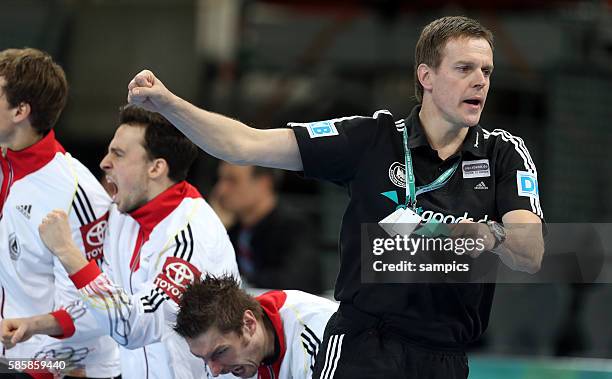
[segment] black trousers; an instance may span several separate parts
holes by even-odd
[[[340,309],[330,319],[326,327],[322,343],[316,359],[313,379],[370,379],[393,378],[418,379],[467,379],[469,371],[467,357],[464,351],[436,350],[418,346],[402,337],[399,333],[389,328],[379,319],[362,313],[349,306],[341,305]]]

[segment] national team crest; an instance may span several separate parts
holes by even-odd
[[[399,187],[404,188],[406,187],[406,174],[405,165],[398,162],[394,162],[390,167],[388,172],[389,178],[393,184]]]
[[[21,246],[19,242],[15,233],[11,233],[9,236],[9,252],[11,260],[16,261],[17,261],[21,253]]]

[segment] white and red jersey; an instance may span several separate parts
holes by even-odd
[[[323,337],[325,327],[331,315],[337,311],[338,304],[330,300],[293,289],[284,291],[270,291],[256,298],[273,325],[277,340],[280,346],[280,353],[275,361],[268,365],[260,366],[257,377],[261,379],[311,379],[316,355]]]
[[[131,214],[122,214],[112,205],[108,219],[108,229],[104,244],[104,259],[100,268],[93,262],[70,277],[80,290],[89,313],[93,313],[101,327],[121,345],[122,375],[124,379],[139,379],[166,378],[185,379],[206,377],[205,364],[191,354],[187,344],[171,328],[176,319],[177,303],[188,284],[200,279],[203,271],[215,275],[229,274],[239,277],[234,251],[224,227],[214,212],[194,187],[186,182],[179,182]]]
[[[44,245],[39,236],[38,227],[44,217],[54,209],[61,209],[68,213],[74,241],[89,259],[100,258],[105,225],[95,221],[108,210],[110,199],[95,177],[78,161],[69,155],[57,141],[52,130],[48,135],[30,147],[17,152],[8,150],[0,157],[0,179],[2,183],[0,198],[2,213],[0,221],[0,318],[22,318],[56,311],[61,305],[79,301],[80,297],[60,262]],[[71,374],[95,377],[113,377],[120,374],[119,360],[117,344],[108,336],[100,337],[95,319],[80,312],[72,315],[80,330],[71,337],[63,340],[37,335],[9,350],[2,349],[2,356],[8,358],[65,359]],[[67,333],[74,327],[73,322],[66,312],[58,311],[53,313]]]

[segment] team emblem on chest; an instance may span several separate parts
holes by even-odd
[[[405,165],[398,162],[393,162],[388,170],[389,178],[393,184],[399,187],[404,188],[406,187],[406,174]]]
[[[21,247],[19,242],[15,233],[11,233],[9,236],[9,251],[10,257],[13,261],[17,261],[20,255],[21,251]]]

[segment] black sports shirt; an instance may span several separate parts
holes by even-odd
[[[460,165],[450,180],[443,188],[420,195],[417,199],[424,220],[433,217],[447,223],[453,223],[463,216],[474,221],[500,220],[504,214],[512,210],[525,209],[543,217],[538,197],[536,168],[522,140],[503,130],[488,131],[479,126],[471,127],[459,152],[443,161],[429,145],[418,117],[420,107],[416,106],[406,120],[395,121],[389,111],[378,111],[371,117],[348,117],[305,124],[291,123],[296,136],[306,177],[330,181],[347,187],[350,200],[343,218],[339,245],[341,264],[335,287],[335,298],[360,310],[380,317],[407,338],[427,346],[456,348],[461,347],[477,339],[487,327],[494,289],[494,284],[361,284],[360,232],[362,223],[376,223],[394,211],[397,205],[393,198],[382,194],[395,192],[399,203],[405,202],[405,173],[402,131],[407,126],[417,187],[429,183],[460,159]]]

